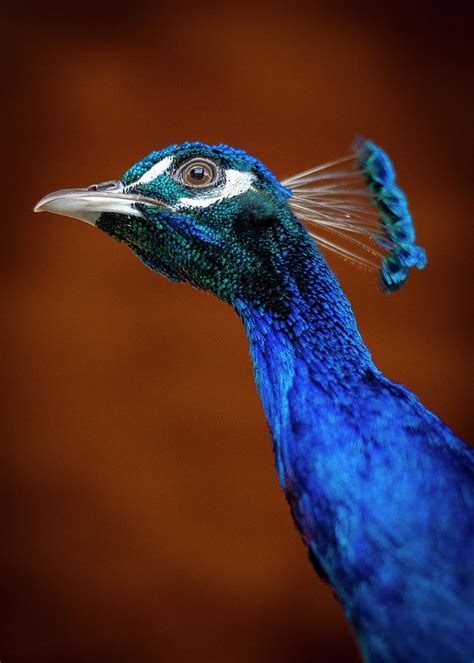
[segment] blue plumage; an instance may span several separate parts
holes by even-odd
[[[350,307],[317,250],[307,252],[300,272],[308,275],[308,281],[295,280],[291,311],[284,326],[270,313],[244,306],[240,311],[248,331],[257,382],[272,433],[280,479],[296,521],[320,574],[331,583],[357,636],[364,659],[373,663],[461,663],[472,658],[474,643],[474,454],[408,390],[387,380],[374,365],[358,333]]]
[[[247,329],[258,387],[272,436],[279,478],[317,572],[332,585],[356,634],[364,660],[371,663],[468,663],[474,659],[474,453],[409,391],[385,378],[374,364],[358,330],[351,307],[319,249],[319,243],[361,261],[357,254],[317,235],[317,244],[299,219],[327,226],[337,234],[363,232],[389,252],[382,261],[382,278],[388,291],[402,286],[411,267],[425,265],[424,251],[415,245],[415,233],[404,194],[395,183],[395,172],[387,155],[369,140],[356,143],[357,162],[366,180],[364,192],[354,191],[351,171],[332,175],[324,170],[350,158],[307,171],[281,184],[258,160],[230,147],[189,143],[153,153],[130,169],[123,179],[100,188],[60,192],[48,196],[35,208],[85,219],[127,245],[152,269],[211,292],[234,307]],[[371,213],[357,196],[370,196]]]

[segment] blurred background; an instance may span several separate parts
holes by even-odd
[[[378,292],[373,276],[328,256],[354,306],[362,333],[382,371],[412,389],[462,436],[470,439],[470,275],[472,208],[469,139],[473,108],[468,93],[468,20],[458,9],[449,15],[427,3],[334,2],[126,2],[2,3],[3,209],[1,227],[4,434],[0,450],[0,491],[2,508],[0,658],[2,663],[159,662],[206,661],[298,663],[359,661],[356,648],[337,601],[312,570],[277,481],[268,432],[254,384],[244,330],[231,310],[210,296],[170,283],[145,268],[128,250],[88,226],[69,219],[32,213],[33,204],[48,191],[116,178],[150,151],[187,139],[230,143],[260,157],[280,178],[346,153],[356,132],[372,138],[392,154],[430,262],[425,272],[413,274],[404,290],[388,298]]]

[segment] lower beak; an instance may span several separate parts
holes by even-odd
[[[102,213],[114,213],[129,216],[143,216],[137,205],[149,205],[161,207],[167,207],[162,203],[154,199],[124,191],[124,187],[120,181],[111,181],[81,189],[70,189],[60,190],[49,194],[40,200],[34,208],[34,212],[40,212],[44,211],[78,219],[90,224],[95,225]]]

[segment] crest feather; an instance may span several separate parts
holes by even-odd
[[[282,185],[291,191],[290,206],[296,216],[303,221],[318,244],[335,252],[343,257],[364,267],[379,272],[381,286],[384,291],[391,292],[400,288],[405,282],[412,267],[423,268],[427,262],[424,250],[415,244],[415,232],[405,194],[395,183],[396,177],[392,162],[386,153],[371,141],[358,137],[354,142],[351,154],[304,171],[283,181]]]

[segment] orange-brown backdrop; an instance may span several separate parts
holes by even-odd
[[[73,4],[20,2],[2,5],[2,164],[2,251],[4,416],[6,428],[1,444],[1,594],[0,660],[42,663],[219,661],[259,663],[358,661],[355,645],[332,593],[313,573],[277,482],[268,433],[253,381],[244,331],[230,309],[207,295],[168,282],[144,268],[129,251],[83,223],[31,212],[34,202],[50,190],[116,178],[148,152],[185,139],[224,142],[250,150],[282,177],[345,153],[356,132],[369,136],[389,149],[409,196],[421,244],[426,246],[430,262],[425,272],[414,274],[403,292],[387,298],[377,292],[373,277],[329,256],[354,306],[364,336],[379,366],[392,378],[409,386],[460,434],[469,436],[470,247],[471,209],[468,139],[473,116],[465,88],[468,49],[466,17],[435,14],[431,3],[403,3],[390,10],[372,2],[254,3],[240,2],[121,2],[99,5],[87,0]]]

